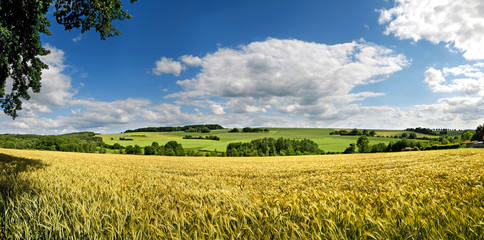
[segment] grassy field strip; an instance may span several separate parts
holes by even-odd
[[[199,238],[250,239],[279,238],[322,239],[437,239],[442,238],[484,239],[484,150],[464,149],[445,151],[409,152],[396,153],[249,158],[203,158],[88,154],[0,149],[0,161],[3,171],[0,179],[1,193],[0,233],[15,238],[41,238],[134,239]]]
[[[225,151],[228,144],[232,142],[248,142],[252,140],[267,137],[271,137],[276,139],[281,137],[295,139],[302,139],[307,138],[316,142],[323,151],[342,152],[348,147],[350,143],[356,143],[359,136],[350,136],[328,135],[335,129],[303,128],[270,128],[270,133],[228,133],[230,129],[214,130],[209,133],[192,133],[180,131],[178,132],[142,132],[98,135],[108,144],[118,143],[123,146],[133,145],[146,146],[150,145],[155,141],[162,145],[172,140],[182,144],[186,148],[194,148],[202,150],[219,151]],[[186,139],[182,139],[186,135],[201,136],[216,135],[222,139],[219,141]],[[397,130],[377,130],[377,135],[382,136],[394,136],[412,132]],[[369,137],[371,144],[383,143],[387,144],[391,141],[395,142],[399,139],[376,137]],[[133,141],[119,141],[120,136],[133,139]],[[417,137],[436,137],[434,136],[417,133]]]

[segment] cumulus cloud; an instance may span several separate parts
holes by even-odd
[[[72,98],[75,93],[72,89],[70,76],[66,75],[64,72],[67,67],[64,63],[64,52],[61,50],[46,44],[46,48],[51,51],[50,54],[41,57],[41,60],[49,66],[49,68],[42,71],[41,89],[40,93],[31,93],[31,100],[28,102],[36,103],[52,107],[65,107],[66,105]]]
[[[225,114],[223,107],[219,105],[214,104],[210,106],[211,110],[212,113],[216,115],[220,115]]]
[[[484,118],[484,76],[483,69],[484,65],[481,63],[476,63],[472,65],[461,65],[457,67],[444,68],[440,70],[433,68],[426,69],[424,82],[427,83],[432,92],[453,92],[460,96],[441,98],[435,104],[419,105],[415,106],[418,110],[421,116],[425,116],[426,120],[430,125],[434,125],[443,122],[459,125],[464,125],[464,124],[477,126]]]
[[[379,20],[380,24],[387,24],[385,34],[392,34],[401,39],[411,39],[415,41],[425,39],[435,44],[442,42],[446,43],[449,48],[453,47],[462,52],[464,57],[469,60],[473,60],[484,59],[484,2],[481,0],[395,0],[394,8],[381,10]]]
[[[408,64],[406,57],[387,48],[366,42],[354,42],[332,45],[294,40],[268,39],[261,42],[253,42],[237,49],[223,48],[202,58],[201,70],[194,78],[176,82],[185,89],[178,93],[171,94],[167,97],[180,98],[202,98],[218,97],[227,100],[221,104],[234,113],[256,113],[265,112],[270,108],[287,113],[319,115],[350,102],[364,99],[368,97],[382,95],[378,93],[350,93],[355,86],[373,83],[376,78],[382,78],[400,70]]]
[[[158,76],[164,74],[172,74],[176,76],[179,76],[181,72],[185,70],[185,67],[178,61],[172,60],[174,59],[162,57],[161,59],[155,62],[155,66],[152,70],[153,74],[158,75]]]
[[[259,113],[266,112],[266,108],[270,108],[271,106],[270,105],[263,107],[259,107],[257,101],[256,101],[252,98],[235,98],[226,103],[227,108],[231,109],[232,113]]]
[[[430,87],[431,91],[436,92],[458,92],[462,94],[470,96],[473,95],[477,95],[484,96],[484,74],[481,69],[482,68],[481,64],[476,64],[472,65],[463,65],[456,67],[448,68],[444,68],[440,70],[433,68],[428,68],[425,73],[425,78],[424,82]]]
[[[70,126],[74,127],[77,129],[93,128],[97,126],[105,126],[112,125],[127,124],[136,120],[140,116],[147,112],[146,107],[152,104],[148,99],[135,99],[129,98],[125,100],[117,100],[109,102],[105,101],[99,101],[92,99],[73,100],[71,107],[79,106],[80,108],[71,111],[70,115],[58,118],[65,123],[70,123]]]
[[[436,104],[420,105],[416,106],[422,118],[427,122],[429,126],[434,126],[439,125],[443,126],[447,125],[456,126],[476,126],[483,123],[484,117],[484,97],[480,97],[458,96],[460,97],[443,98],[439,99]]]
[[[182,62],[188,66],[192,67],[193,66],[200,66],[202,62],[202,59],[198,57],[190,55],[183,55],[185,56],[181,56],[180,59]]]

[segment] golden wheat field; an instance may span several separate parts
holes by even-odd
[[[109,155],[0,149],[1,174],[0,179],[0,238],[25,239],[303,239],[484,239],[484,150],[464,149],[445,151],[411,152],[379,154],[241,158],[207,158]]]

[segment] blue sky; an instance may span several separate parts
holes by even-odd
[[[29,133],[52,134],[85,130],[108,133],[149,126],[168,126],[207,123],[218,123],[226,127],[260,126],[269,127],[322,127],[399,129],[413,127],[472,129],[484,122],[484,5],[480,0],[443,1],[437,0],[357,1],[154,1],[141,0],[133,4],[126,1],[124,6],[134,18],[114,24],[122,31],[122,35],[102,41],[94,30],[81,35],[79,30],[64,31],[50,15],[52,36],[42,36],[43,45],[51,50],[51,54],[42,59],[51,67],[43,72],[43,87],[40,94],[33,94],[16,120],[0,115],[0,131],[7,133]]]

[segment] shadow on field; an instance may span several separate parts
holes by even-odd
[[[16,197],[23,193],[32,191],[32,185],[30,180],[20,174],[24,172],[33,171],[46,167],[48,165],[39,160],[16,157],[0,153],[0,215],[0,239],[9,239],[5,233],[7,232],[6,227],[7,222],[2,215],[4,215],[8,208],[7,204],[15,202]]]
[[[8,155],[0,153],[0,197],[4,200],[8,198],[12,198],[21,193],[30,190],[31,186],[30,180],[20,176],[20,173],[25,172],[34,171],[45,167],[49,165],[43,163],[39,160],[23,158]]]

